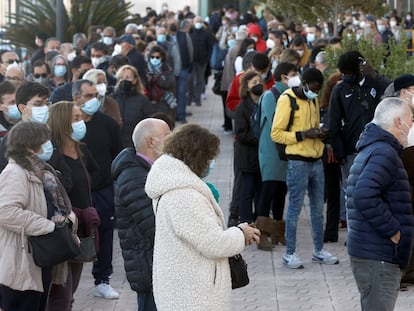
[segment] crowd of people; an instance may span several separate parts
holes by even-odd
[[[128,24],[121,35],[110,25],[91,27],[89,34],[75,33],[72,42],[62,42],[51,34],[38,31],[34,39],[37,47],[24,62],[14,50],[0,50],[0,227],[2,252],[0,256],[0,308],[4,310],[71,310],[84,262],[69,260],[55,267],[37,267],[28,248],[28,237],[50,233],[57,223],[69,218],[77,224],[75,231],[80,238],[93,228],[97,253],[92,272],[95,282],[92,295],[106,299],[118,299],[120,294],[111,286],[114,229],[117,225],[127,279],[137,295],[138,310],[228,310],[231,286],[228,258],[241,252],[246,245],[256,243],[259,249],[269,251],[281,244],[286,246],[282,264],[291,269],[304,268],[296,251],[297,224],[306,193],[309,198],[313,245],[312,262],[334,266],[340,260],[324,248],[324,243],[337,243],[340,226],[348,230],[348,248],[363,310],[392,310],[401,284],[414,282],[414,260],[409,261],[413,245],[412,186],[411,129],[414,98],[414,76],[407,74],[392,81],[378,73],[357,50],[339,55],[336,71],[328,69],[326,47],[340,47],[343,36],[358,39],[363,36],[372,36],[377,44],[387,44],[391,38],[400,39],[403,29],[413,28],[412,14],[408,13],[403,21],[394,11],[382,19],[363,13],[346,13],[337,28],[331,22],[309,25],[285,21],[265,7],[259,19],[253,7],[243,15],[230,5],[214,11],[205,19],[193,13],[188,6],[178,12],[171,12],[165,3],[159,15],[149,6],[142,25]],[[219,194],[214,185],[205,181],[219,152],[220,140],[215,134],[186,120],[204,103],[209,76],[214,73],[214,90],[223,112],[223,132],[234,136],[234,178],[229,220],[227,225],[219,204]],[[324,229],[324,202],[327,206]]]

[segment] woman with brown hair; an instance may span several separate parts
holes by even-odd
[[[256,213],[253,213],[253,200],[257,210],[261,183],[261,179],[258,155],[258,139],[253,132],[250,119],[253,112],[263,91],[263,80],[259,72],[253,71],[249,71],[242,75],[239,93],[242,100],[235,110],[235,132],[234,155],[234,163],[235,169],[241,172],[240,194],[239,213],[241,222],[254,223]]]
[[[90,186],[90,173],[96,170],[97,165],[88,150],[85,144],[79,143],[86,133],[86,126],[82,118],[82,111],[72,102],[61,101],[51,106],[49,110],[49,115],[48,124],[54,144],[60,153],[63,161],[69,169],[65,178],[71,180],[71,187],[67,190],[69,198],[76,214],[79,215],[78,209],[82,210],[91,207]],[[71,311],[73,300],[73,296],[78,286],[83,266],[83,262],[68,262],[68,276],[65,284],[61,285],[53,284],[50,293],[47,311],[55,310],[64,311]],[[80,235],[86,230],[85,225],[80,219],[79,223],[78,234]]]
[[[115,99],[118,103],[121,116],[123,122],[123,126],[121,130],[122,142],[123,147],[133,147],[133,145],[131,137],[136,124],[153,113],[154,109],[147,97],[144,94],[144,88],[137,71],[134,66],[124,65],[116,73],[117,81],[115,88]]]
[[[231,280],[228,258],[241,252],[245,246],[258,241],[260,232],[244,223],[227,229],[222,212],[214,197],[212,192],[203,179],[212,168],[212,162],[219,152],[220,139],[206,129],[194,124],[186,124],[176,130],[164,140],[163,154],[154,163],[148,175],[145,187],[146,193],[153,200],[156,224],[153,263],[153,286],[154,296],[158,311],[171,310],[212,310],[221,310],[225,311],[230,309]]]

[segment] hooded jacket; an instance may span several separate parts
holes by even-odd
[[[183,162],[169,155],[165,154],[155,161],[148,175],[145,187],[148,196],[153,199],[156,225],[153,266],[153,286],[154,296],[158,311],[181,311],[186,310],[221,311],[230,310],[231,281],[228,258],[241,252],[245,246],[244,235],[237,227],[226,228],[224,217],[220,208],[216,202],[211,191],[204,181],[200,178]]]
[[[255,35],[258,37],[258,41],[256,43],[256,51],[262,53],[262,52],[266,52],[267,48],[266,41],[265,42],[262,38],[262,33],[259,25],[255,23],[249,23],[247,27],[248,29],[248,36]]]
[[[407,266],[411,253],[414,228],[414,217],[412,213],[410,190],[407,175],[400,157],[402,147],[394,136],[373,123],[369,123],[365,128],[357,144],[358,153],[351,168],[346,192],[347,198],[346,202],[348,222],[348,252],[350,256],[366,259],[386,262],[399,265],[402,270]],[[401,238],[397,245],[390,240],[400,230]]]

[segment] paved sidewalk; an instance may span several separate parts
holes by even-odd
[[[347,311],[360,310],[359,303],[359,295],[349,266],[349,262],[344,243],[346,239],[346,231],[340,231],[338,243],[325,244],[326,249],[337,256],[340,260],[339,265],[329,266],[312,263],[312,244],[308,205],[306,201],[298,223],[297,244],[297,252],[304,262],[304,269],[298,270],[291,270],[283,267],[282,262],[285,247],[277,246],[273,252],[260,251],[254,246],[250,246],[242,253],[249,266],[250,285],[233,291],[232,300],[232,310],[288,311],[310,310],[333,311]],[[207,89],[207,100],[202,101],[202,107],[188,107],[193,114],[187,121],[197,123],[208,128],[221,138],[221,152],[216,162],[215,169],[207,179],[214,183],[220,192],[220,204],[227,218],[229,202],[231,198],[232,182],[233,140],[232,136],[224,135],[222,126],[223,122],[221,98],[211,93],[212,78]],[[118,238],[115,231],[114,248],[113,273],[111,284],[120,294],[120,298],[116,300],[107,300],[93,297],[93,279],[91,274],[92,264],[85,265],[80,284],[75,296],[74,311],[100,311],[104,310],[123,311],[133,311],[137,309],[136,294],[130,288],[125,276]],[[399,293],[395,310],[400,311],[414,310],[414,287],[410,287],[408,291]]]

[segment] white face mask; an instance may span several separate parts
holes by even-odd
[[[299,76],[300,75],[297,75],[293,77],[289,77],[288,80],[287,84],[289,88],[300,86],[301,82],[301,80]]]
[[[316,37],[314,33],[308,33],[307,36],[307,41],[311,43],[314,42]]]
[[[397,26],[397,22],[395,20],[391,20],[393,21],[390,21],[390,26],[394,28],[395,27]]]
[[[267,39],[266,44],[267,48],[269,49],[273,49],[275,46],[275,42],[271,39]]]
[[[67,60],[70,62],[74,61],[73,60],[76,56],[76,51],[75,51],[71,52],[71,53],[67,55]]]
[[[107,87],[105,83],[98,83],[100,84],[96,84],[96,88],[99,95],[101,96],[105,96],[107,89]]]
[[[92,57],[91,59],[93,67],[96,68],[102,63],[106,60],[105,59],[102,55],[102,57]]]
[[[122,50],[121,46],[119,44],[115,44],[114,49],[113,56],[121,54]]]
[[[408,146],[408,137],[412,128],[412,127],[410,128],[406,122],[402,121],[401,121],[403,126],[401,127],[400,132],[400,137],[399,141],[401,145],[405,148]]]
[[[304,52],[304,50],[297,50],[297,51],[301,58],[303,56]]]

